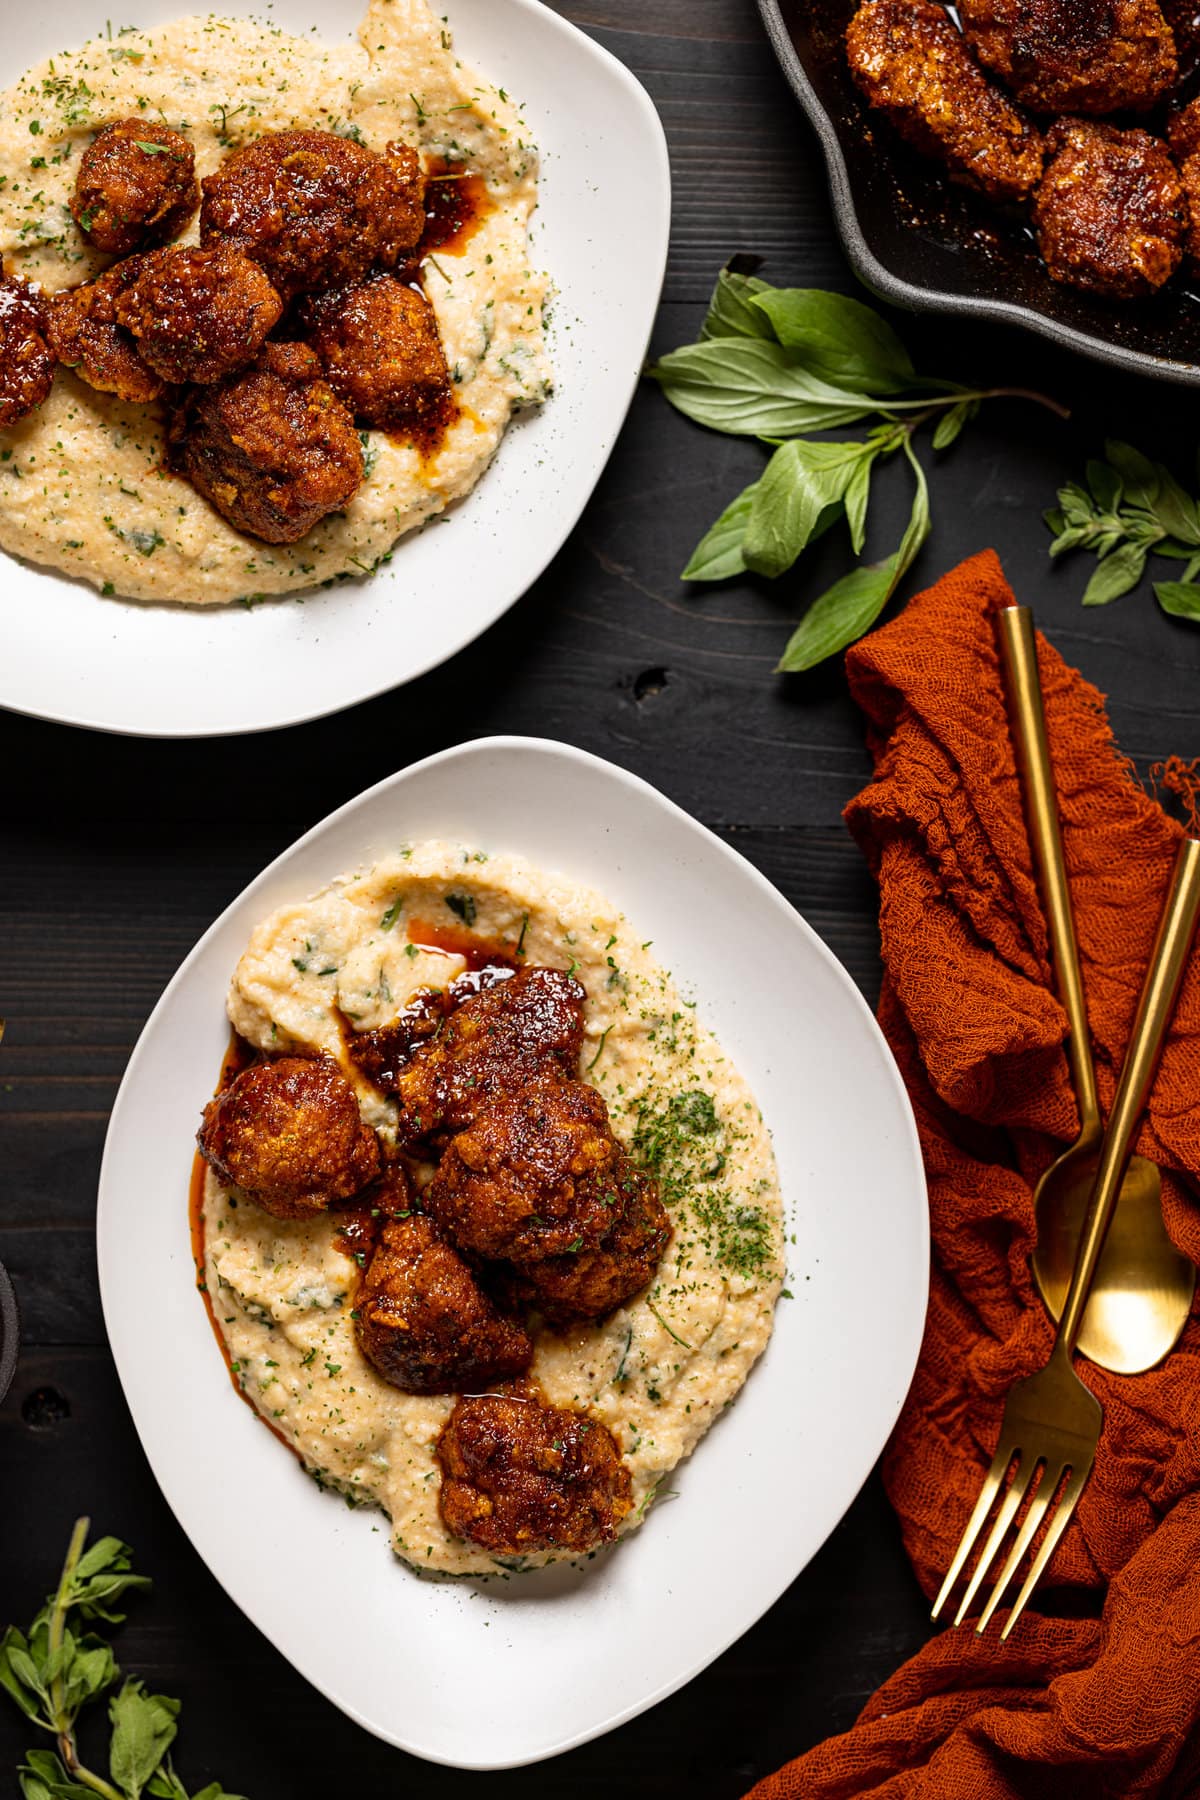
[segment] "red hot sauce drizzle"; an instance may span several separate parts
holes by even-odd
[[[495,205],[483,177],[443,159],[432,159],[426,174],[426,222],[423,236],[411,256],[405,279],[425,291],[424,260],[440,251],[459,254]],[[441,449],[446,433],[459,415],[459,405],[451,383],[442,396],[423,413],[389,434],[393,441],[414,446],[426,461]]]

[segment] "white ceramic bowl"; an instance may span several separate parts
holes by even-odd
[[[333,814],[269,867],[209,930],[169,985],[134,1051],[112,1115],[101,1175],[97,1249],[106,1325],[129,1405],[153,1470],[184,1529],[230,1595],[314,1686],[370,1731],[422,1757],[463,1767],[496,1769],[545,1758],[618,1725],[680,1686],[747,1629],[802,1570],[854,1498],[890,1432],[915,1366],[926,1306],[928,1263],[925,1183],[912,1115],[900,1077],[869,1010],[844,970],[798,914],[749,864],[645,783],[581,751],[541,740],[494,738],[449,751],[400,772]],[[186,1212],[194,1133],[228,1040],[223,1003],[229,976],[255,924],[270,911],[405,840],[444,836],[496,852],[508,849],[601,890],[635,922],[747,1077],[772,1131],[789,1214],[791,1299],[780,1300],[775,1337],[738,1400],[671,1479],[679,1498],[655,1509],[635,1535],[579,1572],[565,1566],[499,1583],[439,1584],[419,1579],[390,1557],[385,1520],[318,1491],[232,1389],[195,1284]]]
[[[101,598],[94,588],[0,554],[0,706],[95,729],[162,737],[219,735],[280,727],[336,711],[410,680],[451,656],[490,626],[543,572],[577,521],[613,449],[644,358],[663,277],[670,221],[670,179],[664,135],[654,106],[633,76],[601,47],[536,0],[444,0],[458,52],[521,100],[543,156],[541,202],[534,223],[533,254],[557,284],[551,342],[558,392],[543,409],[515,422],[479,487],[445,524],[403,541],[390,565],[360,583],[258,606],[193,609]],[[0,41],[0,88],[41,58],[104,27],[94,0],[54,0],[54,5],[26,6],[4,0]],[[351,36],[367,0],[274,0],[271,23],[304,36],[313,27],[332,42]],[[144,27],[196,9],[188,0],[141,0],[136,19]],[[255,0],[217,0],[216,11],[234,15],[262,12]]]

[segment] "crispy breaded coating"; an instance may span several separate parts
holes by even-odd
[[[993,199],[1020,201],[1027,197],[1038,180],[1043,160],[1040,134],[1007,97],[986,78],[942,7],[931,0],[865,0],[846,31],[847,51],[852,77],[866,96],[916,148],[944,162],[954,180],[976,187]]]
[[[180,132],[138,116],[106,124],[82,154],[70,207],[79,229],[96,250],[123,257],[137,249],[165,243],[184,230],[199,201],[199,189],[195,179],[193,146]]]
[[[623,1197],[623,1209],[611,1232],[593,1249],[526,1262],[514,1271],[512,1295],[533,1305],[553,1328],[588,1320],[601,1320],[648,1285],[656,1271],[673,1232],[670,1220],[660,1198],[657,1183],[622,1157],[618,1159],[617,1185]]]
[[[550,1069],[565,1075],[577,1075],[583,1036],[584,989],[574,978],[559,970],[534,964],[456,1004],[434,1035],[406,1054],[396,1032],[407,1040],[406,1016],[376,1032],[359,1034],[348,1041],[351,1058],[399,1101],[398,1142],[410,1144],[456,1131],[470,1123],[481,1105],[495,1089],[520,1084]]]
[[[362,483],[364,471],[362,445],[349,413],[321,377],[317,357],[303,345],[266,345],[255,368],[216,384],[192,388],[174,417],[170,437],[175,462],[206,499],[237,529],[273,544],[297,543],[324,517],[347,506]]]
[[[8,273],[0,263],[0,429],[7,429],[45,401],[52,389],[56,362],[48,340],[48,307],[43,295],[20,277]]]
[[[1187,254],[1193,264],[1200,264],[1200,98],[1196,98],[1173,113],[1169,119],[1167,130],[1169,146],[1177,166],[1188,212],[1189,223],[1185,246]]]
[[[375,1134],[363,1123],[353,1089],[332,1059],[287,1057],[251,1065],[206,1106],[198,1139],[201,1153],[220,1178],[279,1219],[307,1218],[327,1210],[333,1203],[353,1197],[379,1173],[380,1157]]]
[[[966,36],[982,63],[1004,81],[1020,103],[1034,112],[1104,114],[1125,110],[1145,111],[1174,86],[1178,73],[1175,40],[1157,0],[959,0],[959,11]]]
[[[222,240],[260,263],[279,292],[288,300],[299,293],[359,281],[374,267],[394,268],[404,252],[417,244],[424,228],[424,178],[419,156],[406,146],[390,145],[383,156],[334,133],[301,130],[266,134],[234,152],[202,185],[201,238],[205,246]]]
[[[1162,286],[1179,266],[1188,225],[1187,202],[1180,179],[1163,143],[1140,129],[1122,130],[1101,121],[1059,120],[1048,135],[1049,161],[1034,202],[1033,217],[1041,254],[1053,279],[1118,300],[1145,296]]]
[[[467,1264],[443,1238],[430,1218],[415,1215],[385,1224],[355,1302],[357,1339],[364,1356],[386,1380],[406,1392],[425,1394],[458,1392],[523,1374],[532,1359],[533,1346],[524,1329],[504,1317],[479,1286]]]
[[[134,278],[119,295],[116,304],[117,321],[135,337],[142,359],[169,384],[212,383],[252,363],[283,312],[283,303],[259,265],[224,244],[205,249],[172,247],[142,256]]]
[[[317,352],[331,386],[352,410],[359,424],[395,433],[409,432],[419,439],[446,422],[451,412],[451,379],[433,309],[423,294],[396,276],[379,272],[362,283],[312,296],[303,303],[300,314],[305,338]]]
[[[134,337],[117,322],[117,305],[122,295],[137,277],[143,258],[134,256],[116,264],[91,283],[54,294],[49,303],[49,341],[60,361],[96,390],[114,394],[130,402],[147,403],[161,395],[166,383],[140,356]]]
[[[603,1096],[586,1083],[543,1074],[517,1087],[494,1089],[477,1108],[472,1123],[453,1137],[423,1198],[425,1208],[458,1248],[478,1256],[521,1262],[594,1249],[607,1237],[627,1207],[629,1172],[626,1155],[612,1133]]]
[[[437,1454],[443,1473],[439,1502],[442,1520],[453,1535],[471,1540],[495,1555],[520,1555],[557,1549],[582,1553],[612,1539],[632,1504],[631,1479],[613,1436],[603,1424],[585,1414],[514,1396],[483,1395],[460,1398],[438,1441]]]

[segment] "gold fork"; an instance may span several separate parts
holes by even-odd
[[[1067,1526],[1090,1473],[1103,1422],[1102,1406],[1074,1372],[1072,1357],[1090,1288],[1131,1152],[1135,1132],[1150,1091],[1200,913],[1200,839],[1187,838],[1181,843],[1101,1151],[1097,1174],[1051,1356],[1045,1369],[1013,1385],[1006,1402],[995,1456],[932,1611],[936,1620],[967,1563],[1012,1467],[1013,1474],[953,1621],[957,1627],[962,1621],[1026,1500],[1030,1503],[975,1630],[983,1633],[1044,1522],[1046,1530],[1000,1636],[1007,1638]]]

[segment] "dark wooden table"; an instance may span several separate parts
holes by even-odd
[[[330,809],[407,761],[468,736],[518,731],[567,739],[642,774],[730,840],[786,892],[872,995],[877,979],[874,894],[839,816],[868,771],[859,722],[836,666],[784,681],[771,668],[803,599],[841,571],[842,546],[826,539],[799,577],[693,592],[676,578],[688,551],[723,503],[761,467],[761,450],[694,429],[646,387],[579,529],[533,592],[453,665],[352,714],[261,739],[159,744],[97,736],[0,716],[5,796],[0,882],[0,1008],[10,1026],[0,1057],[0,1253],[18,1288],[25,1330],[21,1366],[0,1418],[0,1618],[25,1621],[52,1580],[75,1514],[128,1538],[157,1587],[137,1606],[121,1640],[121,1661],[185,1704],[180,1763],[193,1789],[215,1776],[256,1800],[401,1790],[407,1782],[444,1799],[478,1790],[475,1777],[417,1764],[368,1737],[314,1693],[239,1613],[200,1564],[160,1497],[128,1418],[104,1338],[92,1242],[96,1181],[108,1111],[134,1041],[161,988],[202,930],[266,861]],[[930,320],[903,322],[921,364],[937,372],[1044,386],[1076,408],[1070,426],[1015,404],[998,404],[936,471],[934,533],[916,573],[925,579],[989,543],[1060,648],[1106,691],[1122,745],[1142,769],[1167,753],[1200,754],[1200,630],[1165,619],[1146,590],[1104,610],[1081,611],[1082,566],[1050,571],[1039,512],[1109,434],[1129,437],[1193,476],[1195,398],[1070,360],[1023,336]],[[778,1762],[850,1724],[870,1692],[927,1634],[925,1610],[876,1479],[814,1561],[757,1627],[689,1687],[621,1730],[550,1765],[491,1778],[498,1795],[628,1790],[660,1800],[730,1800]],[[853,289],[829,219],[822,163],[767,48],[752,0],[557,0],[558,6],[633,68],[655,96],[671,140],[676,189],[673,249],[655,345],[662,350],[695,335],[716,270],[733,251],[759,253],[773,281]],[[0,1770],[11,1769],[32,1734],[0,1703]],[[903,496],[899,477],[877,522],[882,550],[897,540]],[[231,1474],[230,1525],[254,1500]]]

